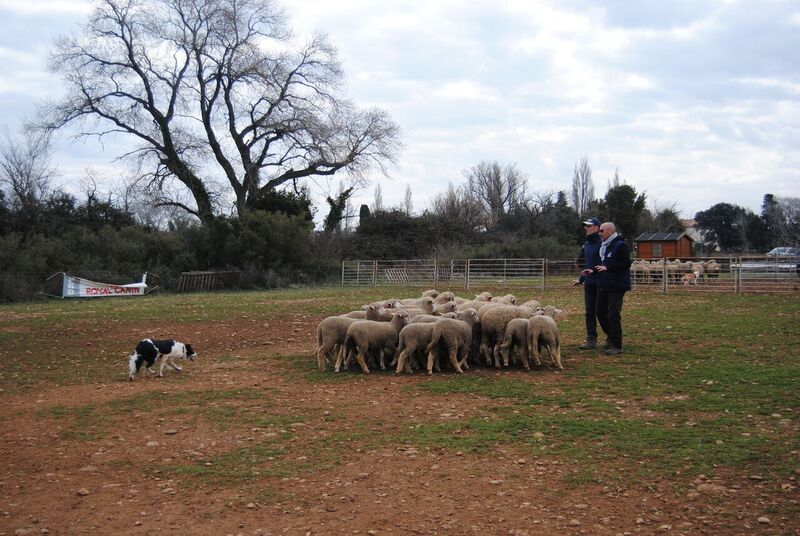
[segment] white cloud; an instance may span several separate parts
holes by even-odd
[[[39,15],[68,14],[76,14],[80,15],[87,14],[92,10],[92,2],[88,0],[0,0],[0,12],[4,11],[26,16]]]

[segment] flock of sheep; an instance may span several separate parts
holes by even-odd
[[[670,260],[659,259],[651,261],[639,260],[634,261],[631,266],[631,276],[634,281],[640,283],[660,283],[666,273],[667,282],[678,283],[688,274],[692,274],[696,277],[696,281],[702,281],[708,278],[719,278],[721,266],[713,259],[706,261],[681,261],[680,259]]]
[[[452,293],[427,290],[419,298],[391,299],[364,305],[361,310],[325,318],[317,327],[317,348],[315,354],[320,370],[325,371],[327,363],[333,363],[336,373],[355,359],[365,374],[375,367],[386,368],[387,350],[396,373],[424,368],[429,373],[441,371],[440,356],[444,355],[454,371],[461,373],[472,364],[483,363],[500,367],[519,360],[527,371],[532,364],[541,365],[540,352],[546,348],[554,366],[562,369],[559,332],[556,320],[562,317],[562,311],[551,305],[543,307],[539,301],[531,300],[519,305],[513,294],[494,298],[490,292],[481,292],[472,301],[457,297]]]

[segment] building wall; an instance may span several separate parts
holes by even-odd
[[[645,259],[658,258],[666,258],[673,259],[678,258],[683,259],[692,257],[693,253],[693,249],[692,240],[685,236],[677,241],[666,241],[656,242],[652,241],[644,242],[637,242],[637,257]],[[660,245],[661,254],[657,255],[659,247]]]

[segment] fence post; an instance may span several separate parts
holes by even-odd
[[[547,264],[547,259],[543,257],[542,262],[542,270],[541,287],[541,291],[544,292],[546,288],[546,284]]]
[[[665,258],[663,263],[662,270],[662,294],[666,294],[668,290],[668,272],[666,259]]]
[[[735,273],[735,294],[741,294],[741,284],[742,262],[742,258],[738,257],[735,261],[736,261],[734,266],[736,266]]]
[[[470,273],[470,269],[471,259],[467,259],[466,263],[465,276],[465,290],[469,290]]]
[[[437,259],[438,258],[434,257],[433,264],[434,273],[433,274],[433,285],[434,289],[437,285],[438,281],[438,264]]]
[[[345,261],[342,261],[341,280],[341,285],[344,286],[345,278]]]
[[[372,286],[376,286],[377,283],[378,261],[376,260],[373,261],[372,280]]]

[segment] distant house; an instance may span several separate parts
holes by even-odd
[[[634,247],[638,258],[648,259],[659,258],[668,258],[673,259],[678,258],[685,259],[693,256],[693,247],[694,241],[687,232],[672,232],[670,233],[643,233],[634,240]]]

